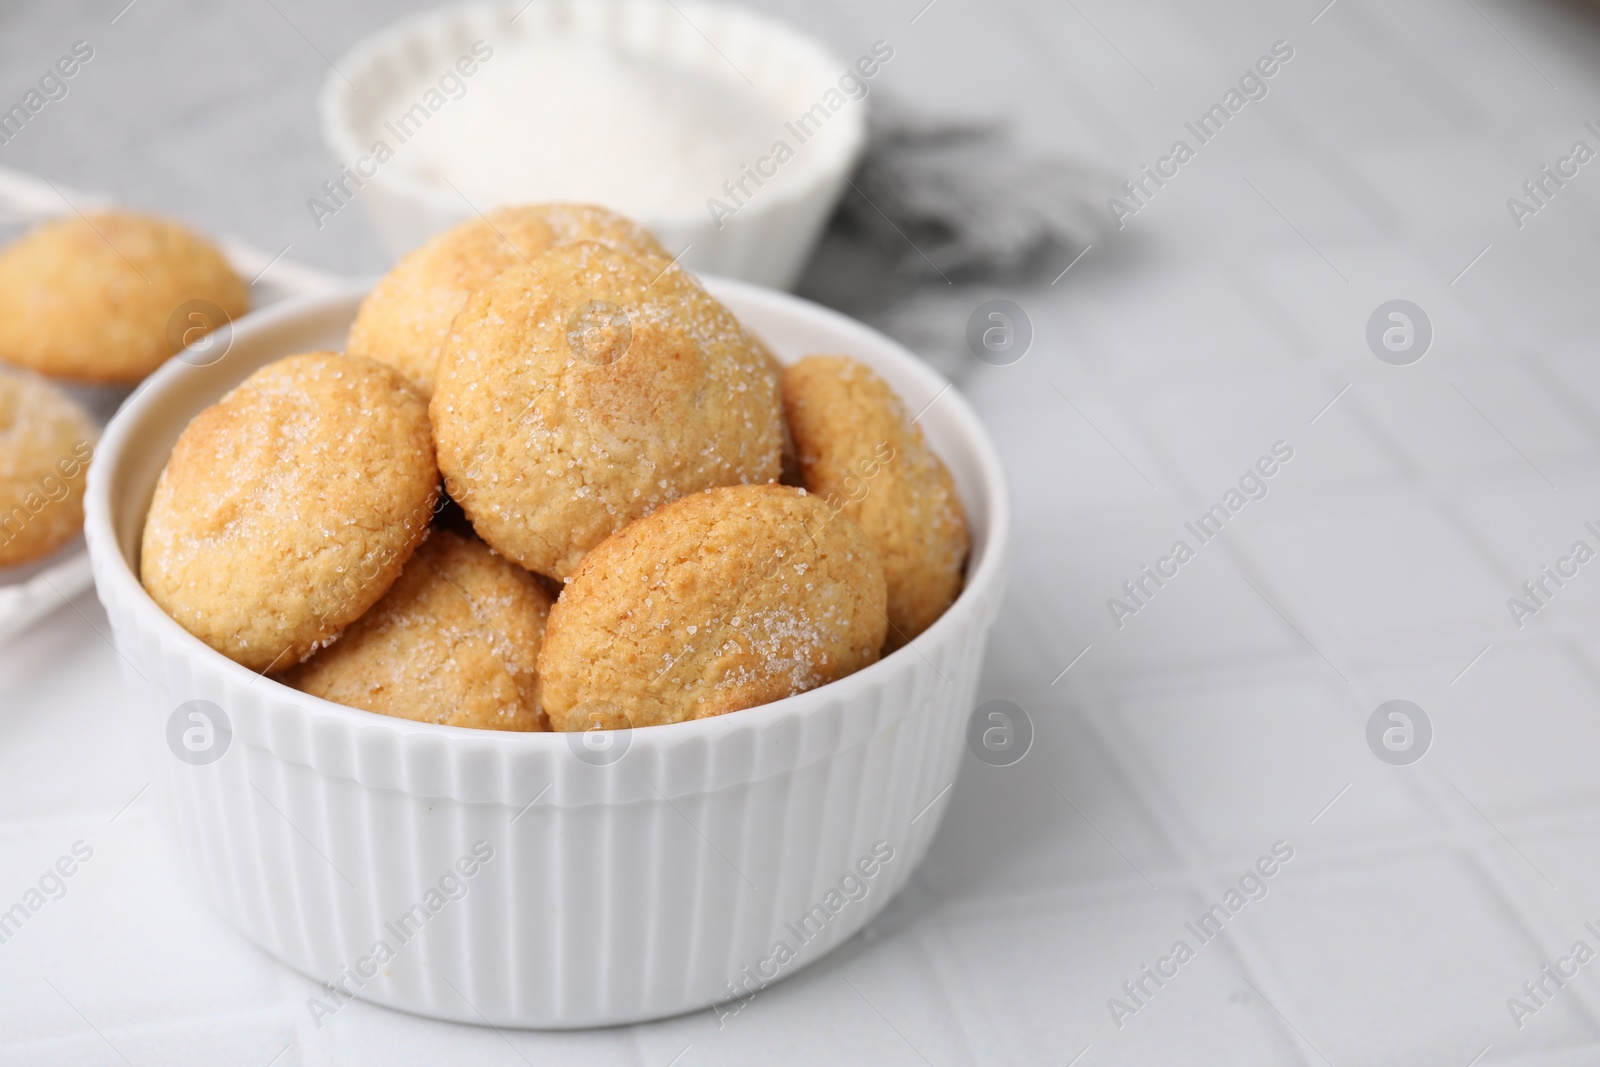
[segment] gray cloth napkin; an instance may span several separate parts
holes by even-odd
[[[1110,174],[1080,161],[1027,152],[1002,120],[943,119],[876,96],[864,156],[802,279],[799,293],[871,324],[910,347],[946,374],[957,375],[974,361],[966,343],[966,318],[984,299],[1039,282],[1100,235],[1110,223],[1103,204],[1115,189]]]

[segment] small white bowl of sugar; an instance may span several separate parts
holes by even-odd
[[[506,203],[561,200],[597,203],[641,221],[690,268],[786,289],[795,283],[862,150],[868,98],[895,50],[882,40],[845,59],[781,23],[746,9],[691,0],[513,0],[447,8],[407,19],[362,41],[335,65],[320,96],[322,130],[338,164],[305,207],[317,227],[359,202],[391,254],[400,255],[459,220]]]

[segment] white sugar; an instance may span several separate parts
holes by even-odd
[[[402,144],[380,124],[370,132],[396,149],[392,166],[441,185],[447,179],[477,204],[563,200],[596,203],[645,220],[705,211],[707,197],[723,196],[723,182],[740,178],[740,168],[766,153],[785,134],[778,108],[730,71],[687,67],[623,51],[615,44],[563,34],[496,42],[494,57],[471,78],[459,99],[451,100]],[[431,78],[395,89],[395,110],[420,97],[434,84]],[[789,167],[766,184],[789,184],[797,167]]]

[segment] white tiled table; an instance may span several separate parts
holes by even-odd
[[[992,426],[1015,483],[1020,516],[1014,586],[992,647],[981,697],[1016,700],[1036,725],[1034,749],[1009,769],[967,760],[940,837],[912,885],[860,939],[761,996],[720,1030],[710,1012],[642,1027],[577,1034],[506,1033],[442,1024],[356,1004],[317,1030],[303,1004],[314,987],[256,951],[207,912],[180,874],[142,786],[103,615],[88,594],[0,653],[0,906],[6,906],[79,838],[95,849],[68,889],[0,950],[0,1063],[668,1063],[1386,1064],[1600,1063],[1600,965],[1592,965],[1518,1029],[1505,1002],[1580,937],[1600,906],[1600,562],[1586,567],[1519,631],[1504,601],[1600,519],[1600,363],[1596,356],[1600,163],[1586,167],[1518,232],[1504,200],[1571,145],[1600,114],[1600,15],[1550,0],[1297,1],[1001,3],[923,2],[768,4],[850,52],[881,36],[897,46],[885,86],[941,107],[1011,112],[1034,144],[1085,154],[1124,174],[1157,157],[1277,39],[1293,43],[1295,59],[1121,231],[1099,242],[1058,284],[998,289],[1031,315],[1037,341],[1020,364],[972,367],[960,384]],[[316,235],[297,213],[324,168],[308,106],[323,63],[270,7],[223,13],[144,0],[111,28],[99,7],[0,14],[5,70],[30,70],[76,37],[94,36],[105,74],[0,161],[172,211],[328,269],[377,270],[383,263],[353,215]],[[1279,439],[1296,451],[1256,500],[1119,631],[1106,602]],[[1431,352],[1408,368],[1381,364],[1364,342],[1368,315],[1393,297],[1418,302],[1436,329]],[[1364,724],[1378,703],[1402,696],[1426,709],[1436,734],[1424,760],[1394,768],[1368,750]],[[1280,839],[1295,852],[1216,940],[1201,946],[1185,928]],[[1106,1002],[1182,937],[1196,954],[1118,1029]],[[332,55],[381,16],[303,3],[281,10]]]

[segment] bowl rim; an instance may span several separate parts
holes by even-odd
[[[983,532],[968,560],[966,580],[958,597],[930,627],[905,646],[853,674],[799,694],[734,713],[650,727],[630,727],[614,732],[630,734],[629,744],[663,751],[709,742],[807,715],[815,707],[834,701],[848,704],[853,694],[888,680],[927,644],[961,622],[958,617],[979,610],[979,602],[1005,580],[1013,516],[1010,489],[998,451],[980,418],[952,383],[897,342],[846,315],[790,294],[734,279],[704,274],[696,276],[715,298],[731,295],[738,304],[766,304],[778,311],[812,317],[843,338],[853,333],[883,347],[933,398],[926,407],[945,403],[976,469]],[[188,372],[196,369],[175,355],[128,398],[104,430],[85,486],[85,531],[98,595],[125,605],[170,644],[207,663],[231,685],[269,684],[276,703],[290,703],[310,719],[337,723],[368,736],[381,733],[400,743],[427,737],[458,751],[484,750],[505,754],[543,751],[571,744],[569,732],[516,732],[459,727],[388,716],[332,702],[295,689],[233,661],[185,630],[149,596],[120,547],[113,520],[113,487],[136,424],[166,395],[182,388]],[[324,293],[292,298],[240,317],[234,324],[234,344],[299,319],[348,305],[351,311],[371,286],[365,279]],[[978,525],[966,500],[971,525]]]
[[[518,18],[527,5],[516,0],[480,0],[474,3],[442,6],[406,16],[365,37],[343,54],[324,80],[317,99],[322,137],[338,163],[351,163],[364,153],[360,135],[351,116],[351,101],[366,90],[360,88],[363,76],[378,62],[407,50],[406,45],[424,38],[437,39],[440,26],[515,13]],[[754,217],[768,217],[810,197],[817,190],[849,175],[866,146],[868,97],[863,97],[838,113],[846,122],[831,154],[821,157],[806,179],[770,196],[751,199],[738,213]],[[820,68],[841,71],[853,68],[822,42],[763,12],[729,3],[715,3],[708,0],[677,0],[674,6],[729,19],[772,40],[780,40],[816,52]],[[455,190],[428,181],[402,168],[387,167],[366,181],[385,186],[443,214],[470,218],[479,210]],[[658,217],[632,216],[648,229],[699,229],[711,225],[698,206],[662,214]],[[656,6],[645,0],[551,0],[538,11],[548,17],[554,10],[606,5],[615,11]]]

